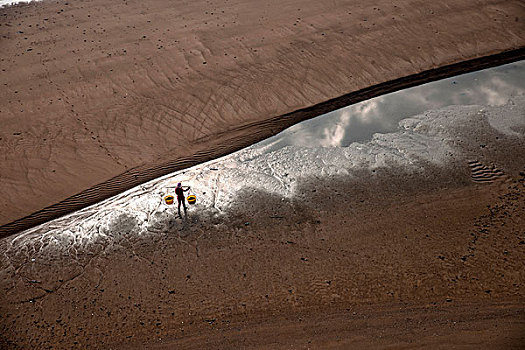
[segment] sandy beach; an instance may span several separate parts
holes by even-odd
[[[356,100],[366,98],[418,82],[415,78],[390,86],[387,82],[428,71],[419,81],[434,79],[437,73],[429,70],[459,63],[456,72],[475,68],[476,64],[460,64],[465,61],[507,52],[499,61],[522,59],[525,42],[524,7],[522,1],[451,1],[433,4],[423,1],[380,1],[371,6],[352,1],[321,3],[313,1],[277,1],[260,4],[244,1],[192,2],[130,1],[117,3],[98,0],[85,2],[41,2],[1,9],[1,80],[3,92],[0,102],[0,147],[1,153],[0,222],[4,236],[98,201],[152,178],[237,150],[296,122]],[[387,83],[381,88],[338,101],[341,97],[381,83]],[[10,226],[5,225],[32,214],[32,216]],[[441,75],[454,74],[454,69],[446,69]],[[498,64],[489,58],[484,64]],[[308,110],[326,101],[325,105]]]
[[[525,340],[525,96],[515,96],[499,105],[461,105],[426,111],[400,121],[397,129],[342,147],[286,147],[270,151],[250,145],[300,121],[375,96],[443,77],[525,58],[525,6],[522,1],[377,1],[373,6],[357,1],[322,2],[291,0],[253,2],[242,0],[169,2],[165,0],[112,2],[94,1],[45,1],[0,9],[0,83],[0,292],[0,349],[331,349],[452,348],[523,349]],[[192,182],[200,198],[184,220],[162,202],[162,189],[176,181]]]

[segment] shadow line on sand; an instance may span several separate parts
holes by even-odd
[[[0,239],[89,206],[146,182],[167,174],[227,155],[274,135],[287,128],[302,121],[375,97],[407,88],[456,75],[475,71],[497,66],[525,59],[525,46],[516,49],[454,63],[375,85],[311,106],[261,121],[239,126],[228,131],[216,134],[197,140],[195,153],[189,157],[170,158],[171,151],[153,162],[141,165],[78,193],[59,202],[4,225],[0,227]]]

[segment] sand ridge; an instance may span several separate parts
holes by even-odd
[[[401,120],[399,130],[341,148],[286,147],[268,152],[257,145],[220,159],[143,185],[97,205],[0,240],[0,348],[237,348],[241,347],[266,348],[334,348],[449,347],[522,348],[524,304],[525,208],[524,100],[522,95],[501,106],[451,106]],[[183,177],[201,190],[203,206],[192,207],[186,220],[176,215],[176,208],[164,206],[158,190]]]
[[[510,153],[508,149],[520,149],[524,147],[521,135],[518,131],[525,125],[524,115],[525,97],[516,96],[502,106],[484,106],[480,105],[456,106],[433,110],[401,120],[395,132],[375,134],[367,141],[353,143],[346,147],[320,147],[290,146],[283,148],[257,144],[224,157],[157,178],[78,211],[27,230],[24,235],[31,236],[38,241],[57,241],[81,238],[91,243],[104,226],[104,222],[110,222],[123,214],[137,221],[140,233],[164,227],[171,214],[170,207],[162,204],[162,194],[166,192],[166,188],[182,180],[193,188],[199,199],[193,210],[212,216],[219,215],[237,201],[239,193],[245,189],[262,190],[289,198],[294,197],[298,181],[313,177],[330,181],[331,176],[368,176],[380,168],[403,167],[405,171],[419,172],[429,165],[467,170],[467,164],[472,169],[472,181],[489,183],[506,174],[517,174],[525,160],[523,153]],[[109,190],[97,186],[77,197],[78,204],[85,204],[90,195],[92,200]],[[55,212],[72,208],[60,203],[63,207],[54,206]],[[40,218],[45,218],[46,211],[42,211]]]
[[[1,82],[4,93],[0,99],[1,124],[0,149],[3,153],[0,170],[1,184],[0,223],[6,224],[79,193],[72,201],[56,205],[67,212],[87,201],[101,199],[159,174],[228,153],[310,115],[299,113],[288,120],[283,115],[378,84],[450,64],[512,50],[521,58],[524,44],[523,3],[519,1],[450,1],[433,4],[423,1],[378,2],[371,6],[355,1],[324,3],[312,1],[272,1],[259,4],[241,0],[208,2],[129,1],[114,3],[96,0],[87,2],[44,2],[1,9]],[[109,179],[116,179],[103,188],[93,187]],[[54,215],[61,212],[55,207],[47,211]],[[88,188],[93,195],[80,193]],[[324,106],[332,110],[336,104]]]

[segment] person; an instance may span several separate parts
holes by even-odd
[[[182,203],[184,210],[186,216],[187,214],[187,208],[186,206],[184,192],[188,191],[190,189],[189,185],[186,189],[183,188],[181,183],[178,183],[176,188],[175,190],[176,196],[177,194],[178,208],[178,213],[181,218],[182,218],[180,208]]]

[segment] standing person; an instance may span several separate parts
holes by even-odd
[[[187,208],[186,206],[184,192],[188,191],[190,188],[188,185],[186,189],[183,189],[182,184],[178,182],[175,192],[177,196],[178,206],[178,213],[180,217],[182,217],[181,214],[180,210],[181,204],[181,202],[184,208],[185,215],[187,215]]]

